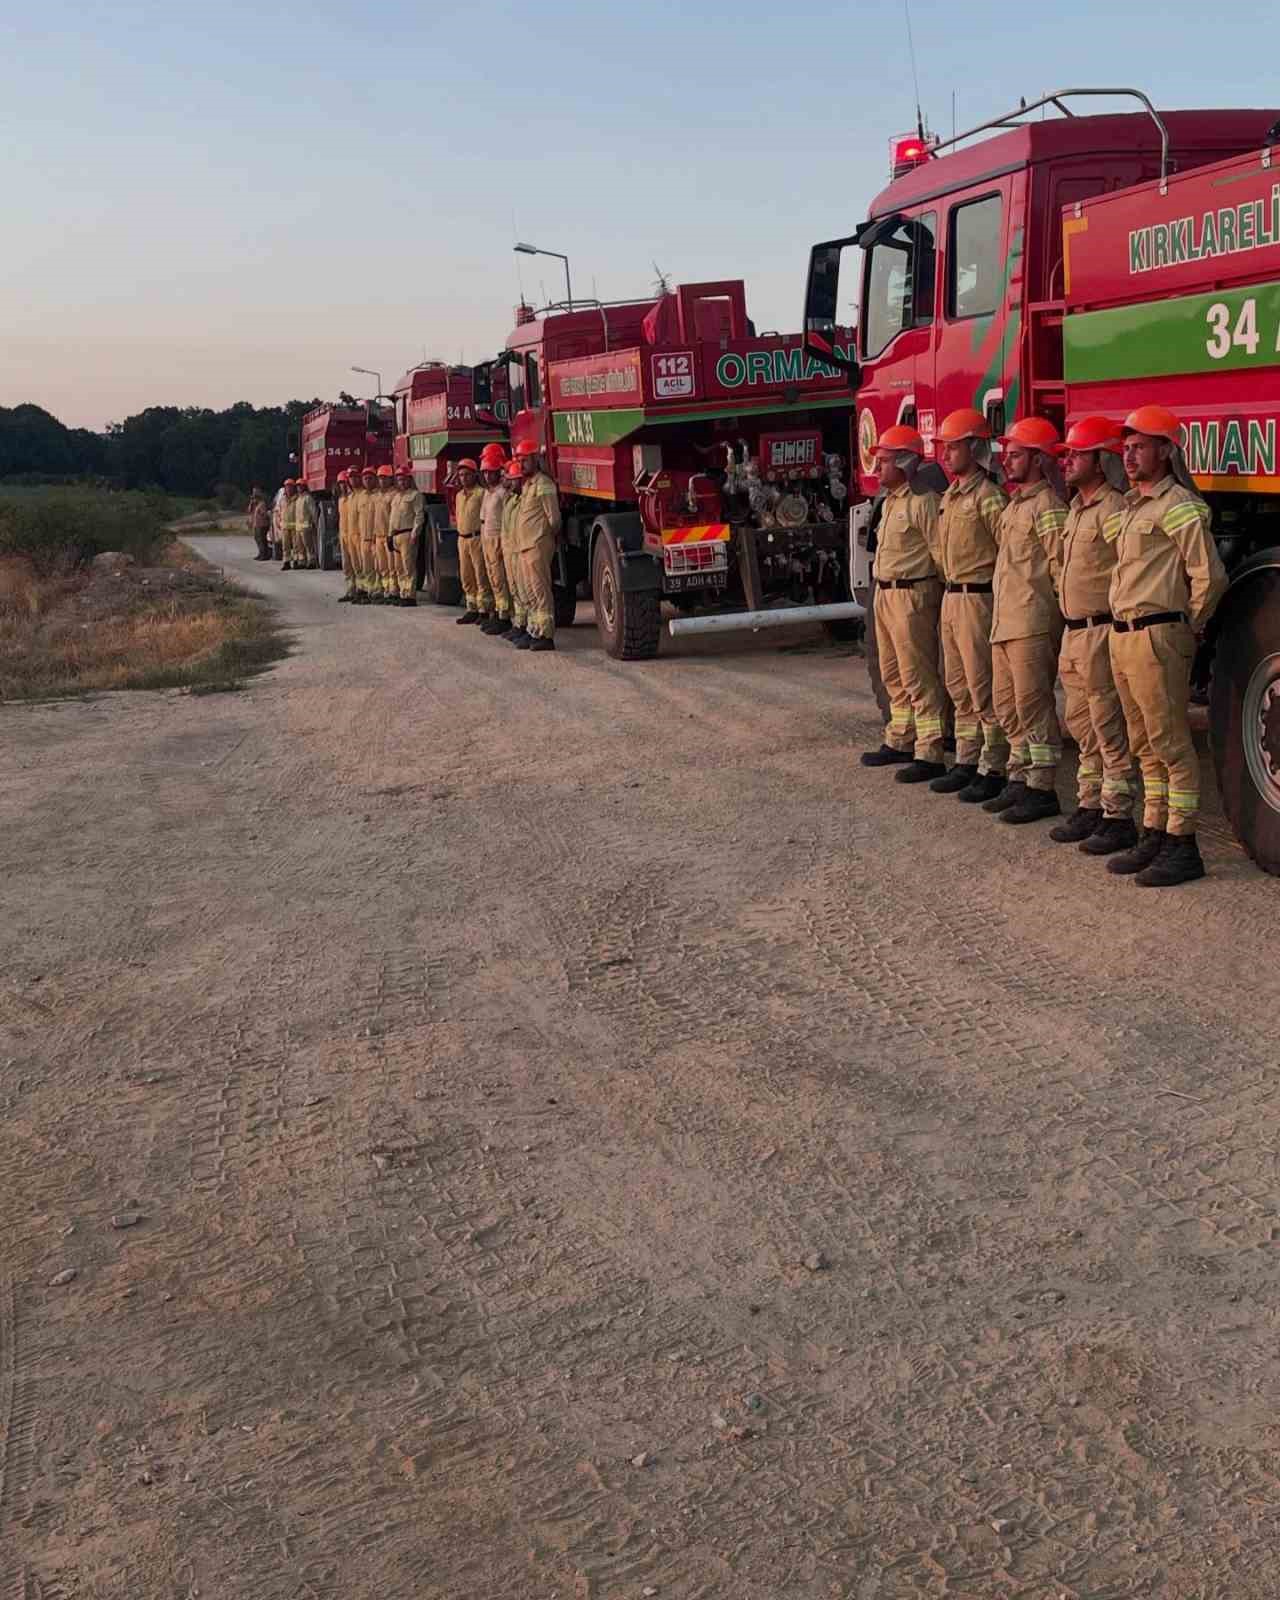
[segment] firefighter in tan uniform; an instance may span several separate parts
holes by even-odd
[[[992,633],[993,697],[995,714],[1011,745],[1006,783],[1000,794],[984,803],[984,809],[1013,824],[1028,823],[1061,813],[1055,782],[1062,744],[1054,693],[1062,623],[1052,578],[1058,568],[1067,509],[1054,484],[1058,476],[1054,454],[1060,442],[1056,428],[1044,418],[1028,417],[1014,423],[1002,440],[1004,470],[1014,494],[1001,516],[998,533],[999,552],[993,579],[994,595]]]
[[[492,602],[492,614],[481,626],[481,632],[494,637],[509,637],[513,629],[511,588],[506,569],[502,539],[504,511],[508,493],[504,478],[506,454],[501,444],[492,441],[482,449],[480,461],[484,490],[481,518],[481,542]]]
[[[954,793],[964,804],[982,803],[996,797],[1004,788],[1009,745],[994,708],[992,681],[993,578],[998,553],[997,534],[1007,498],[989,475],[991,429],[984,416],[974,409],[961,409],[945,418],[938,432],[944,462],[951,481],[942,497],[939,514],[938,561],[944,586],[940,624],[946,690],[955,708],[956,761],[950,772],[930,783],[933,793]]]
[[[367,501],[367,493],[363,485],[361,468],[351,468],[349,472],[346,517],[346,534],[352,577],[352,604],[369,604],[370,596],[366,572],[366,556],[363,541],[363,523]]]
[[[375,550],[376,534],[376,510],[380,495],[377,469],[367,465],[361,472],[361,489],[355,512],[355,525],[359,540],[361,555],[362,589],[367,604],[380,603],[381,583]]]
[[[294,569],[318,570],[317,547],[317,512],[314,500],[304,479],[299,478],[296,482],[296,492],[293,510],[294,550]]]
[[[425,521],[425,498],[416,486],[411,468],[404,466],[396,474],[395,489],[390,498],[389,527],[387,546],[394,570],[393,577],[397,592],[392,595],[393,602],[402,607],[416,607],[418,545]]]
[[[353,603],[357,597],[356,573],[351,553],[351,502],[352,496],[349,470],[345,469],[337,474],[335,485],[339,544],[343,575],[347,582],[347,589],[339,598],[339,603]]]
[[[294,569],[295,533],[294,522],[296,513],[297,491],[296,479],[286,478],[282,487],[284,498],[280,509],[279,522],[281,535],[282,559],[281,571],[288,571]]]
[[[481,539],[482,512],[485,491],[477,482],[477,463],[472,459],[466,458],[458,462],[456,470],[458,484],[454,504],[454,520],[458,533],[459,572],[465,607],[463,615],[456,619],[459,625],[480,624],[487,621],[492,602]]]
[[[1138,840],[1132,817],[1134,788],[1126,725],[1110,664],[1110,586],[1115,563],[1115,545],[1107,531],[1125,507],[1117,485],[1122,479],[1120,425],[1102,416],[1088,416],[1075,423],[1068,433],[1062,457],[1064,481],[1072,493],[1063,534],[1060,569],[1054,573],[1064,624],[1059,671],[1064,693],[1066,725],[1078,747],[1077,806],[1070,818],[1050,831],[1051,840],[1076,844],[1087,854],[1102,856],[1131,848]]]
[[[1143,833],[1135,848],[1108,861],[1110,872],[1135,875],[1141,886],[1164,887],[1203,877],[1205,869],[1195,840],[1200,800],[1198,759],[1187,718],[1190,677],[1197,635],[1206,627],[1227,587],[1226,574],[1211,533],[1211,513],[1192,485],[1179,444],[1180,425],[1176,415],[1160,406],[1148,405],[1131,412],[1124,425],[1124,467],[1131,485],[1122,514],[1108,529],[1116,543],[1116,563],[1110,590],[1112,667],[1127,723],[1130,745],[1142,771],[1144,787]]]
[[[924,454],[923,439],[916,429],[900,425],[885,429],[876,446],[876,461],[880,486],[885,492],[877,536],[875,560],[875,624],[881,677],[890,701],[890,718],[881,747],[860,757],[863,766],[878,767],[904,763],[895,780],[904,783],[931,782],[946,773],[943,752],[945,696],[938,670],[938,631],[942,589],[937,567],[938,495],[915,487],[913,480]]]
[[[532,640],[527,628],[528,610],[517,539],[516,524],[520,506],[520,494],[523,481],[523,470],[519,461],[512,459],[504,471],[504,482],[507,491],[502,514],[502,550],[511,598],[511,612],[512,630],[506,637],[507,642],[517,646]]]
[[[525,442],[516,448],[523,475],[515,526],[516,538],[527,605],[526,628],[530,636],[528,643],[521,641],[517,648],[540,652],[554,650],[555,606],[552,572],[556,543],[562,523],[558,492],[554,481],[541,469],[539,448],[534,442]]]
[[[372,554],[374,566],[374,604],[397,604],[398,591],[389,544],[391,504],[396,491],[394,470],[388,463],[377,467],[368,524],[372,534]]]

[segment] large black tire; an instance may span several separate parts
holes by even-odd
[[[337,502],[321,501],[317,505],[316,539],[318,564],[321,571],[331,571],[341,566],[341,557],[338,540]]]
[[[429,521],[423,530],[422,542],[426,552],[424,580],[422,586],[428,597],[434,604],[456,607],[462,603],[462,593],[460,581],[455,577],[441,573],[440,560],[440,528]]]
[[[556,584],[553,588],[555,625],[557,629],[566,629],[573,626],[576,620],[577,600],[576,588],[567,588]]]
[[[623,592],[620,555],[612,534],[605,528],[597,535],[592,564],[592,590],[598,631],[607,654],[618,660],[652,659],[658,653],[661,630],[661,597],[657,591]]]
[[[1280,570],[1266,568],[1243,578],[1228,594],[1215,621],[1217,644],[1210,695],[1210,738],[1224,813],[1250,857],[1266,872],[1280,876]]]

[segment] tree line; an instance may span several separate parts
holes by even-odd
[[[220,411],[199,407],[151,407],[108,426],[103,433],[67,426],[34,403],[0,409],[0,482],[41,483],[86,480],[121,489],[159,489],[170,494],[237,502],[256,484],[272,490],[291,472],[290,454],[297,451],[302,416],[319,402],[294,400],[283,406],[258,408],[244,401]]]

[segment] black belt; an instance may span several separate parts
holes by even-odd
[[[1097,613],[1078,619],[1064,617],[1065,627],[1069,630],[1078,630],[1086,627],[1108,625],[1114,621],[1111,613]]]
[[[910,579],[876,579],[878,587],[889,589],[906,589],[925,583],[936,581],[932,576]]]
[[[1185,613],[1169,611],[1145,615],[1126,621],[1114,621],[1115,632],[1124,633],[1132,631],[1140,631],[1155,625],[1184,622],[1188,620]]]
[[[468,540],[480,537],[480,533],[466,534],[459,532],[458,534],[458,538]]]
[[[944,586],[947,593],[993,594],[993,586],[992,582],[983,583],[948,583]]]

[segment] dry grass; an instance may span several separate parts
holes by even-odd
[[[186,687],[197,693],[230,690],[286,653],[288,646],[267,605],[236,589],[180,546],[174,546],[161,567],[127,567],[118,573],[95,571],[43,577],[30,562],[16,557],[0,561],[0,700],[42,699],[106,690]]]

